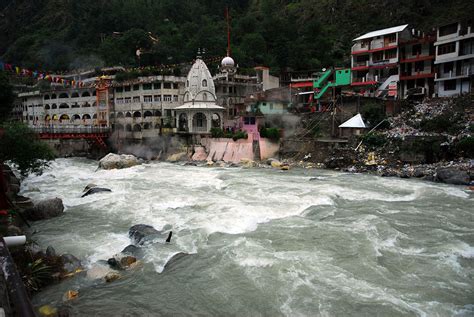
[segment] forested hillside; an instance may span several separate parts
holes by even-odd
[[[364,32],[405,23],[409,23],[421,29],[427,30],[439,24],[471,17],[474,10],[474,1],[456,0],[423,0],[419,1],[405,0],[285,0],[52,0],[0,0],[0,55],[3,61],[17,64],[25,67],[54,70],[62,70],[115,65],[136,66],[135,50],[140,47],[144,53],[141,59],[142,65],[169,64],[191,60],[200,46],[206,48],[208,56],[224,56],[226,51],[226,31],[225,8],[229,6],[231,17],[232,41],[232,54],[241,66],[246,67],[262,64],[270,66],[276,70],[288,67],[295,69],[313,69],[331,65],[344,65],[348,63],[351,39]]]

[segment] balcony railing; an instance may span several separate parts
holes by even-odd
[[[469,76],[474,74],[474,69],[470,67],[464,67],[457,71],[452,71],[445,73],[438,73],[435,75],[435,79],[439,79],[452,78],[464,76]]]
[[[86,126],[82,126],[64,125],[58,126],[60,125],[54,125],[52,126],[46,126],[36,127],[32,128],[35,133],[72,133],[70,134],[77,133],[106,133],[110,132],[110,127]]]

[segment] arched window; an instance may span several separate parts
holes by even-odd
[[[49,110],[50,108],[50,107],[47,103],[44,107],[45,110]]]
[[[86,91],[82,93],[82,97],[90,97],[90,93],[87,91]]]
[[[51,107],[51,109],[57,109],[57,105],[55,104],[54,103]]]
[[[70,107],[66,104],[64,103],[63,103],[61,104],[60,104],[59,108],[62,109],[66,109]]]
[[[74,114],[72,118],[73,118],[74,121],[79,120],[80,120],[80,116],[78,114]]]
[[[133,127],[133,131],[136,132],[142,131],[141,130],[141,126],[139,124],[135,124]]]
[[[71,96],[71,98],[75,98],[79,97],[79,94],[77,92],[73,92]]]
[[[198,113],[194,115],[193,126],[197,127],[198,128],[205,128],[207,127],[206,116],[202,113]]]
[[[91,105],[87,102],[81,106],[84,108],[89,107],[91,107]]]
[[[52,94],[51,97],[51,99],[56,99],[57,98],[56,94]]]
[[[70,119],[68,115],[67,114],[63,114],[62,116],[61,114],[60,120],[69,120]]]
[[[132,117],[132,116],[130,112],[127,112],[126,115],[126,117]]]
[[[91,116],[88,114],[84,114],[82,118],[83,120],[87,120],[91,119]]]
[[[153,116],[152,112],[150,111],[145,111],[144,114],[144,118],[150,117]]]
[[[50,98],[50,97],[47,93],[44,97],[44,100],[49,100]]]
[[[151,128],[151,125],[149,123],[145,123],[143,127],[143,129],[147,130]]]
[[[202,81],[202,87],[207,87],[207,81],[208,80],[204,79]]]
[[[80,107],[78,103],[76,102],[70,106],[72,107],[70,108],[79,108]]]
[[[155,116],[160,117],[162,116],[162,114],[160,110],[155,110],[154,112]]]
[[[117,118],[123,118],[124,116],[122,112],[118,112],[117,114]]]
[[[131,124],[127,124],[125,128],[126,131],[131,132],[132,130]]]
[[[207,93],[203,93],[203,101],[207,101]]]
[[[141,113],[138,111],[137,111],[133,113],[133,117],[136,118],[140,118],[141,117]]]
[[[64,98],[69,98],[68,94],[66,93],[61,93],[59,96],[59,98],[63,99]]]

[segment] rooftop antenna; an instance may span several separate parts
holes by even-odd
[[[227,6],[226,9],[226,14],[227,32],[227,56],[230,56],[231,52],[230,43],[230,31],[229,14],[229,10]]]

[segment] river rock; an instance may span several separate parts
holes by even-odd
[[[32,208],[26,210],[25,215],[28,219],[33,221],[47,219],[51,218],[56,217],[62,214],[64,210],[64,206],[62,200],[58,198],[50,199],[40,201]]]
[[[117,272],[110,272],[108,273],[107,273],[105,277],[104,276],[105,281],[109,283],[121,278],[121,275]]]
[[[99,168],[106,169],[106,170],[111,169],[119,169],[131,167],[140,164],[140,161],[135,156],[131,155],[124,154],[118,155],[120,154],[109,153],[103,158],[99,161]]]
[[[180,153],[176,153],[169,156],[168,157],[166,160],[169,162],[176,162],[184,160],[188,159],[187,158],[187,153],[185,152],[178,152]]]
[[[52,246],[48,246],[46,250],[46,256],[50,257],[54,257],[56,256],[56,252],[54,248]]]
[[[89,188],[81,197],[81,198],[89,195],[101,192],[111,192],[111,190],[107,188],[97,187],[91,187],[93,188]]]
[[[163,271],[171,269],[173,267],[184,258],[190,255],[188,253],[180,252],[171,257],[171,258],[165,265]]]
[[[436,169],[436,179],[441,182],[448,183],[446,184],[463,185],[468,185],[470,181],[470,178],[467,172],[455,167],[441,167]]]
[[[64,254],[60,256],[63,263],[63,267],[65,271],[69,273],[73,273],[82,268],[81,263],[81,261],[74,256],[70,254]]]
[[[143,256],[143,251],[140,247],[133,245],[128,245],[128,246],[124,248],[121,252],[122,254],[129,255],[133,256],[137,258],[142,258]]]
[[[142,224],[138,224],[133,226],[129,229],[129,236],[135,244],[142,245],[144,242],[152,240],[156,238],[161,238],[161,232],[157,230],[153,227],[149,225]]]
[[[240,161],[241,166],[247,168],[252,168],[257,166],[257,163],[254,161],[250,159],[246,158],[242,158]]]

